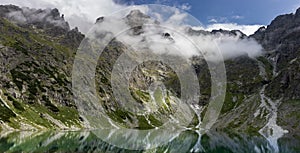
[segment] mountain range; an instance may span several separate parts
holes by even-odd
[[[0,5],[0,12],[0,122],[1,131],[18,130],[53,129],[74,129],[93,128],[86,118],[79,113],[78,108],[74,101],[74,94],[72,90],[72,70],[76,52],[85,36],[77,28],[71,29],[68,23],[57,9],[38,9],[22,8],[12,5]],[[260,133],[269,139],[275,139],[287,135],[299,138],[300,124],[300,8],[294,13],[282,15],[275,18],[268,26],[259,28],[253,35],[248,36],[237,30],[231,31],[221,30],[206,31],[189,28],[185,31],[188,35],[199,37],[207,35],[214,36],[222,35],[237,36],[241,39],[249,39],[254,40],[263,47],[263,54],[256,57],[252,57],[246,54],[224,60],[227,76],[227,89],[224,104],[219,118],[212,128],[220,130],[236,131],[254,134]],[[172,68],[161,62],[146,62],[140,65],[132,71],[129,85],[131,94],[142,106],[148,107],[148,101],[154,100],[163,103],[156,113],[152,113],[145,115],[137,115],[122,109],[121,105],[113,96],[112,86],[110,80],[114,64],[120,55],[128,49],[126,45],[115,39],[106,47],[98,61],[96,72],[96,78],[97,92],[108,116],[120,123],[121,126],[142,129],[151,129],[162,125],[165,118],[174,111],[173,106],[176,106],[176,97],[180,97],[181,93],[180,86],[180,80]],[[201,98],[197,104],[202,110],[200,114],[195,114],[192,125],[197,125],[204,114],[210,98],[211,88],[210,75],[207,63],[196,55],[190,58],[199,81]],[[126,23],[133,28],[132,35],[141,35],[146,21],[152,18],[135,9],[125,17]],[[156,81],[163,82],[165,87],[149,93],[148,88]],[[172,34],[162,33],[165,38],[173,41]],[[105,21],[107,17],[100,17],[95,24],[100,24]]]

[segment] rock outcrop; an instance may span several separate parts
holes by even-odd
[[[79,115],[73,97],[71,79],[72,67],[76,51],[84,37],[76,28],[71,30],[68,24],[56,9],[38,10],[9,5],[0,7],[0,82],[0,114],[2,130],[12,128],[17,129],[56,128],[82,128],[86,120]],[[228,35],[237,37],[241,39],[254,39],[262,45],[265,51],[263,56],[253,58],[245,54],[225,61],[227,72],[227,88],[226,97],[219,119],[214,128],[225,129],[231,129],[239,131],[254,133],[266,128],[267,123],[275,118],[277,124],[288,130],[292,134],[296,134],[299,129],[300,73],[300,8],[296,13],[278,16],[269,26],[260,28],[255,34],[249,37],[237,30],[230,31],[220,30],[209,31],[186,29],[186,34],[193,36],[212,35]],[[180,81],[173,70],[165,64],[160,62],[147,62],[140,65],[132,72],[129,86],[131,94],[141,107],[152,107],[149,101],[154,100],[163,103],[158,113],[139,115],[134,114],[121,108],[122,104],[114,98],[110,79],[114,64],[122,53],[130,48],[115,38],[106,47],[98,61],[96,72],[96,79],[97,91],[106,112],[112,119],[118,122],[123,126],[132,128],[151,129],[163,124],[162,120],[174,111],[173,106],[181,95]],[[202,108],[202,117],[209,102],[211,90],[211,79],[207,64],[201,57],[196,56],[189,59],[192,63],[198,77],[201,88],[200,100],[196,105]],[[137,36],[143,34],[144,24],[149,23],[157,25],[161,24],[138,10],[134,10],[123,19],[128,26],[132,28],[132,35]],[[163,83],[165,87],[155,88],[149,93],[149,89],[155,80]],[[176,42],[171,33],[163,32],[159,36]],[[101,17],[97,19],[96,24],[102,24],[107,18]],[[191,124],[198,124],[200,119],[195,116],[195,121]]]

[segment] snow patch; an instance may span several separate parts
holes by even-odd
[[[279,152],[278,141],[278,139],[282,137],[285,133],[288,133],[288,131],[283,129],[283,128],[278,125],[277,126],[277,121],[278,113],[277,115],[278,108],[276,107],[280,104],[280,100],[273,101],[264,94],[266,86],[265,84],[262,89],[260,93],[261,99],[261,103],[260,107],[261,109],[263,108],[267,109],[269,113],[266,117],[268,121],[266,125],[261,129],[260,128],[259,133],[267,139],[269,143],[270,147],[270,149],[277,153]],[[256,114],[257,113],[253,114],[256,115]]]

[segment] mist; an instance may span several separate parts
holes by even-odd
[[[6,5],[11,4],[23,7],[25,7],[43,9],[50,9],[57,8],[60,12],[60,13],[65,15],[65,20],[69,22],[71,28],[78,27],[80,32],[85,33],[89,32],[88,31],[93,25],[98,17],[108,15],[114,12],[124,8],[126,7],[125,5],[117,4],[111,0],[74,0],[70,1],[60,0],[1,0],[0,4],[2,5]]]
[[[191,27],[183,23],[187,16],[187,14],[176,12],[164,21],[162,17],[156,17],[159,22],[157,22],[153,19],[146,19],[142,21],[146,23],[135,23],[135,25],[128,25],[126,21],[126,16],[122,19],[115,17],[107,17],[100,23],[96,25],[97,32],[104,33],[110,33],[116,36],[116,39],[120,41],[136,51],[151,51],[156,54],[164,54],[175,55],[188,58],[195,56],[201,56],[207,60],[214,61],[226,60],[242,56],[247,56],[251,58],[254,58],[263,54],[263,49],[261,45],[257,43],[254,39],[243,36],[241,32],[237,31],[232,34],[218,32],[216,33],[212,33],[206,32],[202,34],[190,34],[187,30]],[[141,24],[144,25],[141,34],[136,34],[130,29]],[[119,33],[117,32],[124,31],[126,32]],[[147,10],[150,14],[151,10]]]
[[[107,16],[113,13],[128,7],[127,5],[114,2],[113,0],[74,0],[70,1],[60,0],[1,0],[0,4],[4,5],[5,4],[12,4],[17,5],[22,7],[37,8],[45,9],[48,8],[58,8],[61,13],[65,15],[65,19],[69,22],[71,28],[78,27],[82,33],[87,33],[88,31],[93,25],[98,17]],[[218,29],[231,30],[241,30],[244,34],[250,35],[254,33],[262,25],[240,25],[233,23],[216,23],[201,27],[197,27],[206,30]],[[189,10],[192,6],[186,4],[181,5],[183,6],[174,6],[183,10]],[[158,3],[159,5],[159,0]]]
[[[22,1],[11,1],[5,0],[0,3],[11,3],[23,6],[27,6],[37,8],[43,8],[56,7],[60,10],[61,14],[65,14],[65,20],[70,23],[71,28],[77,26],[81,32],[87,34],[90,29],[95,23],[97,18],[102,16],[106,17],[101,24],[97,24],[99,31],[104,31],[119,35],[118,40],[122,41],[124,44],[128,44],[136,50],[143,50],[146,48],[158,54],[169,54],[182,56],[188,58],[195,56],[202,56],[205,58],[213,61],[220,60],[220,54],[225,60],[244,55],[246,55],[253,58],[262,54],[262,47],[253,39],[247,37],[243,38],[237,33],[233,35],[220,33],[214,34],[210,34],[190,35],[186,30],[191,27],[198,31],[200,29],[208,31],[219,28],[223,28],[228,30],[239,29],[245,30],[247,35],[252,33],[260,26],[256,25],[251,26],[231,24],[216,24],[208,26],[197,26],[186,24],[185,21],[189,19],[189,14],[177,10],[164,12],[172,12],[167,15],[154,12],[145,6],[132,6],[131,9],[139,9],[145,14],[150,14],[153,19],[145,22],[147,24],[152,26],[143,26],[143,32],[139,35],[133,35],[132,32],[126,32],[120,35],[115,33],[114,32],[132,28],[122,19],[131,11],[110,15],[108,15],[120,10],[124,10],[127,6],[117,4],[110,0],[90,0],[86,1],[82,0],[78,0],[70,2],[60,0],[52,1],[43,0],[41,1],[33,0],[29,2],[28,0]],[[23,11],[17,11],[11,12],[6,16],[16,22],[22,23],[30,21],[46,19],[46,21],[50,22],[58,26],[65,26],[66,22],[64,20],[48,18],[47,15],[51,9],[46,9],[46,13],[31,13],[38,10],[35,9],[23,8]],[[167,38],[162,35],[167,33],[171,36]],[[155,24],[154,20],[160,23],[159,25]]]
[[[64,19],[59,13],[58,10],[52,9],[44,9],[46,10],[27,8],[28,7],[24,7],[21,9],[14,8],[10,8],[11,10],[3,15],[11,21],[15,23],[20,25],[27,24],[36,23],[41,22],[39,23],[47,22],[55,26],[56,26],[69,30],[70,28],[68,24]]]

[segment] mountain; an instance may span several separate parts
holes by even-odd
[[[76,28],[71,30],[68,24],[59,13],[57,9],[40,10],[25,8],[21,8],[11,5],[0,6],[0,23],[1,27],[0,46],[1,53],[0,56],[1,74],[0,78],[1,82],[0,100],[1,104],[1,130],[18,129],[27,130],[31,129],[50,128],[81,128],[82,125],[74,103],[71,88],[71,72],[74,55],[79,44],[84,37]]]
[[[267,28],[260,28],[254,35],[250,36],[254,38],[264,47],[266,52],[265,56],[272,65],[273,69],[273,76],[269,83],[266,87],[266,95],[272,99],[276,99],[281,101],[281,103],[278,107],[278,119],[277,121],[280,126],[287,129],[292,133],[299,131],[299,113],[297,113],[299,110],[299,101],[300,81],[299,83],[300,75],[299,70],[300,42],[299,38],[300,30],[300,9],[297,9],[296,13],[292,14],[281,15],[275,18]]]
[[[49,9],[43,10],[39,9],[21,8],[11,5],[0,6],[0,73],[0,103],[1,130],[19,129],[23,130],[36,129],[76,129],[93,127],[83,116],[79,115],[72,90],[72,67],[77,49],[85,36],[79,32],[77,28],[71,29],[57,9]],[[299,69],[300,57],[300,9],[294,14],[282,15],[273,20],[269,26],[260,28],[255,34],[248,36],[237,30],[231,31],[222,30],[206,31],[187,28],[186,34],[197,37],[208,36],[218,36],[223,35],[236,37],[240,40],[256,40],[264,49],[263,55],[255,57],[245,54],[235,57],[226,59],[225,64],[227,76],[227,88],[225,100],[219,119],[214,125],[214,129],[239,131],[253,134],[260,133],[269,139],[277,139],[285,134],[299,137],[300,124],[300,73]],[[138,104],[133,105],[143,109],[154,108],[158,110],[154,113],[135,114],[122,108],[123,103],[118,101],[113,95],[112,85],[110,81],[114,65],[122,53],[129,51],[130,47],[115,38],[104,50],[101,56],[97,61],[96,74],[96,79],[97,92],[108,116],[123,126],[132,128],[151,129],[162,125],[166,119],[171,119],[170,114],[173,114],[177,106],[176,102],[181,95],[180,81],[173,69],[164,63],[152,61],[143,63],[134,69],[129,80],[129,91]],[[205,113],[210,98],[211,88],[210,74],[207,62],[200,56],[194,56],[189,58],[199,79],[200,91],[200,102],[195,104],[201,109],[201,114],[194,113],[193,123],[189,126],[196,126]],[[127,26],[132,27],[130,36],[139,36],[144,33],[146,23],[161,24],[135,9],[123,19]],[[171,43],[176,42],[171,33],[160,33],[160,35]],[[106,21],[107,17],[100,17],[95,24],[101,24]],[[155,101],[160,104],[158,108],[148,101]],[[153,84],[157,81],[162,82],[164,86]],[[110,32],[98,36],[104,37]],[[154,85],[150,92],[148,88]],[[122,79],[116,77],[117,81]]]

